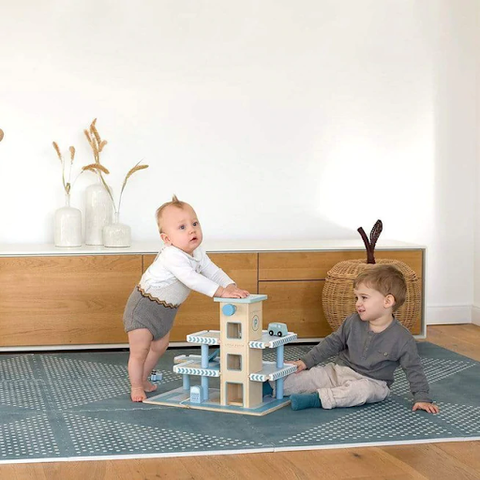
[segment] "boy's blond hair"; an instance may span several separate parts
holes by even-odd
[[[187,204],[187,203],[179,200],[175,194],[172,196],[172,200],[161,205],[156,211],[156,219],[160,234],[161,232],[162,234],[161,222],[161,218],[164,211],[167,207],[172,206],[182,209],[189,204]]]
[[[356,289],[360,284],[364,284],[366,287],[375,289],[385,296],[392,295],[395,300],[394,311],[398,309],[404,304],[406,296],[406,284],[404,276],[397,268],[392,265],[384,264],[379,264],[365,270],[358,275],[354,281],[353,288]]]

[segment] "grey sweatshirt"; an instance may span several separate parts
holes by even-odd
[[[419,357],[415,340],[410,332],[396,319],[382,332],[376,333],[369,330],[369,323],[361,320],[356,313],[345,319],[339,329],[328,336],[308,352],[302,360],[309,369],[333,355],[338,355],[336,363],[348,367],[365,376],[387,382],[389,388],[394,380],[394,371],[399,366],[404,370],[415,402],[432,402],[429,392],[429,386]]]

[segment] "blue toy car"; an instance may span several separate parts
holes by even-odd
[[[151,382],[161,381],[163,376],[162,373],[163,372],[159,372],[156,370],[152,370],[150,375],[149,377]]]
[[[284,323],[277,322],[273,322],[268,324],[268,328],[267,329],[270,336],[276,336],[281,337],[287,335],[288,333],[287,325]]]

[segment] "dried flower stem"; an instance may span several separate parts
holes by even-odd
[[[62,165],[62,183],[65,191],[67,195],[69,195],[72,187],[71,180],[71,176],[72,166],[74,161],[75,155],[75,148],[72,146],[69,147],[70,155],[71,159],[69,164],[68,175],[68,180],[66,180],[65,173],[65,161],[58,145],[55,141],[52,144]]]
[[[132,168],[129,171],[126,176],[122,185],[122,186],[119,198],[118,209],[117,213],[118,212],[120,211],[121,203],[123,192],[127,183],[128,179],[136,172],[145,169],[149,167],[149,165],[140,165],[140,163],[144,160],[142,159]]]

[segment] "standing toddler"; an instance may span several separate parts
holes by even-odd
[[[237,288],[233,280],[212,262],[200,246],[203,239],[202,230],[196,214],[190,205],[173,196],[171,201],[164,204],[157,210],[156,216],[161,238],[165,245],[152,264],[145,272],[129,298],[124,313],[124,324],[128,337],[130,351],[128,370],[131,386],[131,399],[135,402],[140,402],[146,399],[146,392],[153,392],[157,387],[148,381],[149,374],[168,347],[170,331],[179,307],[187,298],[192,289],[211,297],[244,298],[250,295],[248,291]]]

